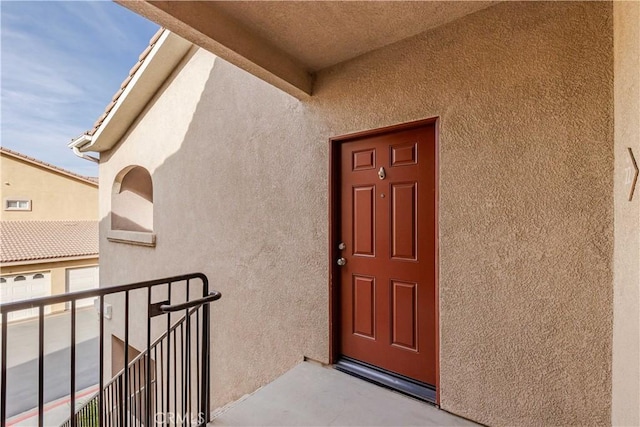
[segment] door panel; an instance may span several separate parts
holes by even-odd
[[[66,270],[66,282],[67,292],[73,292],[97,288],[99,287],[99,266],[93,266],[91,267],[85,267],[69,269]],[[93,305],[95,298],[86,298],[76,301],[76,308],[85,307]],[[70,309],[70,303],[67,303],[67,309]]]
[[[352,165],[353,163],[352,170],[354,171],[372,169],[375,167],[375,150],[371,149],[355,152],[352,153],[353,160]]]
[[[374,256],[375,240],[375,231],[374,227],[375,221],[375,201],[374,192],[375,188],[372,186],[358,187],[353,189],[353,195],[352,199],[353,207],[353,232],[354,254],[364,256]]]
[[[339,253],[347,262],[340,269],[340,348],[343,355],[431,385],[436,384],[436,269],[437,265],[436,240],[436,160],[435,123],[419,127],[346,140],[340,146],[340,226],[339,235],[346,248]]]
[[[375,339],[375,279],[368,277],[353,276],[353,333],[358,335]]]
[[[391,284],[392,290],[392,299],[391,303],[392,307],[392,344],[412,350],[418,350],[417,345],[418,326],[417,321],[417,284],[392,280]]]
[[[417,182],[411,183],[393,184],[391,192],[391,240],[392,244],[391,253],[392,258],[397,259],[416,261],[417,225],[417,217],[416,213],[417,207]]]
[[[11,276],[3,276],[2,290],[0,299],[0,303],[6,303],[36,298],[43,297],[51,295],[51,272],[45,272],[22,274]],[[38,307],[9,313],[8,317],[8,321],[20,320],[35,317],[39,315]],[[46,306],[44,312],[48,315],[51,311],[51,306]]]

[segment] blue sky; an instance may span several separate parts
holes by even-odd
[[[1,26],[0,62],[1,66],[0,90],[1,94],[0,127],[2,146],[84,175],[97,176],[97,165],[78,158],[65,145],[91,127],[103,111],[159,26],[110,1],[12,1],[0,0]]]

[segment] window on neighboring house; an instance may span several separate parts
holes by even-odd
[[[155,246],[155,234],[153,234],[153,185],[150,173],[144,168],[140,166],[130,166],[119,172],[114,181],[112,190],[110,219],[111,223],[111,229],[107,236],[108,240],[150,246]]]
[[[31,211],[31,200],[27,199],[5,199],[4,210],[27,211]]]
[[[14,282],[20,281],[24,281],[26,280],[25,276],[19,275],[14,278]]]
[[[44,275],[39,273],[37,275],[36,273],[33,277],[33,279],[43,279],[44,277]]]

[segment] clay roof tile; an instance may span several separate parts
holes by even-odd
[[[84,256],[98,255],[98,221],[0,221],[0,263],[64,258]]]
[[[134,75],[137,70],[142,66],[143,62],[144,61],[138,61],[131,69],[129,72],[130,75]]]
[[[139,56],[139,60],[131,69],[128,76],[125,78],[120,87],[113,96],[111,102],[105,109],[105,111],[101,117],[94,123],[93,128],[84,133],[88,135],[94,135],[102,123],[113,107],[113,104],[117,102],[132,80],[135,74],[140,68],[149,54],[164,32],[165,28],[160,28],[151,38],[149,44]]]
[[[43,161],[34,158],[10,149],[0,146],[0,152],[25,160],[29,162],[38,164],[50,169],[58,171],[66,175],[68,175],[87,181],[93,181],[93,178],[81,175],[65,169]]]
[[[134,77],[130,75],[122,82],[121,87],[122,90],[126,89],[126,88],[130,82],[133,78]]]
[[[149,45],[155,45],[155,44],[159,39],[163,33],[165,29],[161,28],[150,38]]]
[[[142,53],[140,54],[138,59],[140,62],[144,60],[148,55],[152,49],[153,47],[153,45],[148,45]]]
[[[121,95],[124,91],[125,90],[121,88],[113,95],[112,100],[113,101],[117,101],[117,100]]]

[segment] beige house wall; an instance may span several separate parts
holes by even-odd
[[[84,258],[60,261],[35,263],[0,267],[0,275],[32,274],[40,272],[50,272],[51,290],[52,295],[62,294],[66,292],[66,270],[76,268],[98,266],[100,261],[97,257]],[[53,312],[65,310],[65,303],[53,305],[51,309]]]
[[[2,153],[0,157],[0,197],[2,204],[0,208],[0,220],[98,220],[98,192],[97,185],[89,183],[18,158]],[[32,211],[4,211],[4,201],[8,198],[24,198],[32,201]]]
[[[196,271],[204,272],[224,298],[212,305],[213,408],[266,384],[305,357],[325,362],[329,360],[327,175],[329,137],[430,117],[439,117],[440,175],[440,331],[441,404],[444,409],[490,425],[611,424],[613,210],[614,160],[613,123],[613,16],[611,3],[516,3],[506,2],[326,70],[317,76],[314,96],[302,102],[200,49],[190,56],[159,93],[117,148],[100,156],[101,284],[113,285]],[[112,184],[119,171],[134,164],[147,168],[153,179],[155,249],[107,241]],[[142,337],[131,336],[133,346],[140,348]],[[111,326],[116,330],[119,317],[115,308]]]
[[[175,170],[165,174],[158,174],[157,170],[177,152],[185,139],[205,86],[210,77],[215,57],[203,51],[196,54],[194,48],[151,101],[139,120],[125,136],[122,143],[110,152],[102,153],[99,169],[100,182],[100,257],[104,260],[100,268],[100,286],[125,284],[199,271],[207,271],[215,286],[215,281],[209,268],[199,260],[190,260],[196,243],[179,237],[169,240],[167,232],[180,231],[189,212],[198,206],[192,199],[182,199],[183,206],[172,206],[166,199],[174,191],[188,196],[180,187],[185,174],[195,179],[194,174],[202,173],[190,168],[186,171]],[[149,172],[152,178],[154,209],[153,216],[154,232],[159,229],[164,230],[156,246],[152,247],[115,242],[106,239],[112,227],[112,201],[117,195],[121,172],[134,165],[142,166]],[[122,295],[105,297],[105,303],[112,305],[113,317],[105,322],[106,333],[124,338],[124,301]],[[146,328],[130,328],[129,344],[136,349],[145,349],[146,341]],[[130,313],[132,324],[146,324],[146,311],[135,310]],[[131,293],[131,304],[141,306],[146,305],[146,291]],[[105,354],[112,354],[119,359],[119,348],[112,348],[113,340],[105,340]],[[152,322],[152,335],[157,336],[163,331],[166,325]],[[105,366],[105,375],[112,375],[111,366]],[[170,223],[177,218],[182,218],[178,226]],[[161,218],[165,221],[161,228],[155,221]],[[204,198],[202,194],[189,192],[195,197]],[[180,289],[181,284],[176,284],[173,290]],[[158,181],[156,175],[165,178]],[[165,287],[157,292],[165,292]]]
[[[629,198],[633,168],[628,149],[632,149],[636,162],[640,162],[640,2],[630,1],[617,1],[612,4],[614,9],[615,131],[615,207],[614,288],[612,424],[618,426],[640,426],[640,187],[636,189],[631,202]]]

